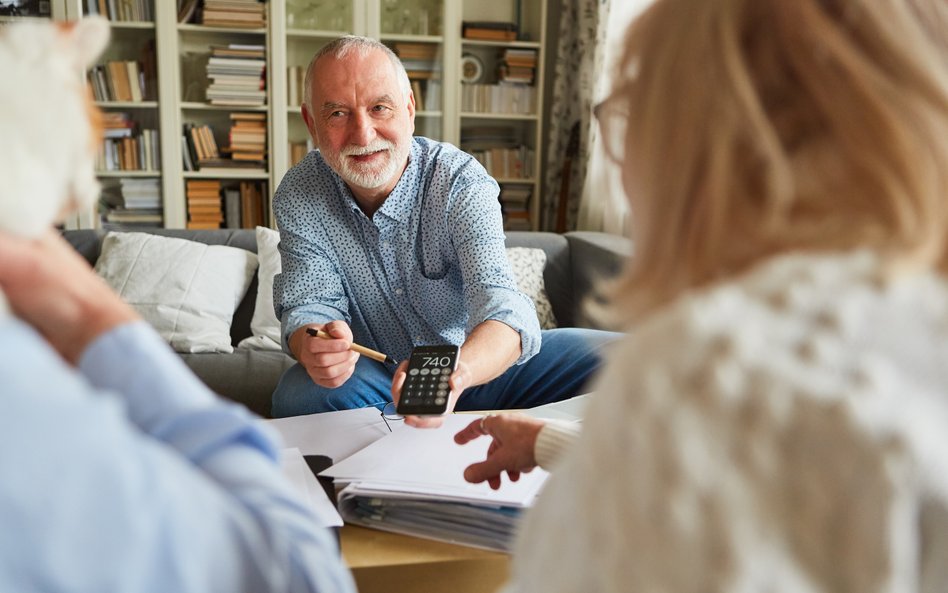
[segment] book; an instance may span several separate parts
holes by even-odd
[[[234,229],[241,228],[241,220],[240,216],[241,212],[240,197],[239,189],[233,188],[224,188],[224,195],[225,228]]]
[[[498,21],[464,21],[462,24],[462,37],[467,39],[482,40],[505,41],[515,41],[518,37],[518,27],[515,23]]]

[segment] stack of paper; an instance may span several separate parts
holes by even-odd
[[[321,473],[334,478],[337,488],[342,487],[338,501],[340,513],[347,522],[385,530],[496,550],[507,550],[522,510],[531,505],[547,476],[543,470],[537,469],[515,482],[505,480],[500,490],[492,491],[486,483],[475,485],[463,480],[463,470],[468,465],[485,459],[490,438],[482,438],[463,446],[454,443],[453,435],[480,416],[463,414],[446,416],[444,424],[440,429],[403,429],[387,435]]]

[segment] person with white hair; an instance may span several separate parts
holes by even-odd
[[[332,533],[317,525],[313,515],[282,474],[278,462],[279,442],[255,416],[210,392],[141,318],[102,281],[51,226],[69,212],[90,207],[99,195],[92,164],[101,133],[99,115],[80,76],[107,44],[109,27],[104,19],[88,18],[71,25],[14,23],[0,29],[0,172],[0,465],[5,473],[0,493],[0,591],[141,592],[245,592],[354,591],[353,579],[343,565]]]
[[[275,194],[273,208],[280,235],[281,273],[274,278],[275,314],[281,320],[283,348],[299,362],[285,372],[273,395],[272,415],[278,417],[390,404],[398,399],[406,367],[362,357],[348,348],[354,342],[407,362],[414,346],[450,344],[461,348],[457,368],[450,377],[446,411],[530,407],[579,395],[600,361],[600,348],[618,337],[612,332],[575,328],[541,329],[532,301],[517,286],[506,254],[498,184],[472,156],[450,144],[414,135],[415,101],[405,69],[393,51],[377,40],[348,35],[328,43],[311,59],[304,85],[303,119],[317,148],[286,173]],[[406,423],[424,428],[441,424],[441,416],[408,416]],[[311,330],[323,330],[334,339],[312,336]]]

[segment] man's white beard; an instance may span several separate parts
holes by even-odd
[[[353,186],[368,189],[373,189],[383,186],[393,178],[404,161],[401,157],[404,151],[399,149],[397,145],[387,140],[378,139],[364,147],[349,146],[343,149],[331,159],[330,163],[343,180]],[[347,157],[354,155],[365,155],[384,150],[384,162],[380,164],[360,164]]]

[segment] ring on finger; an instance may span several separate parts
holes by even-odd
[[[485,435],[489,435],[490,434],[486,426],[486,419],[494,415],[489,414],[482,417],[479,424],[480,431]]]

